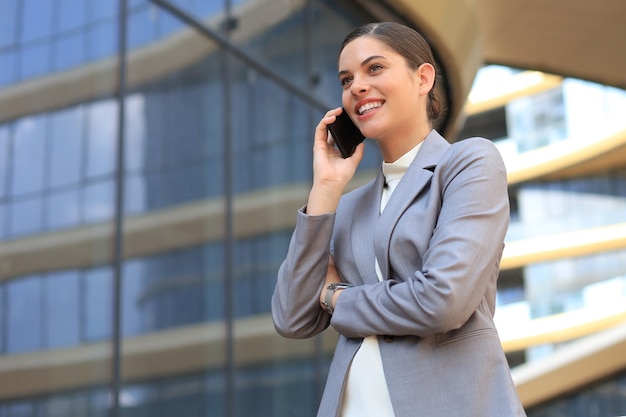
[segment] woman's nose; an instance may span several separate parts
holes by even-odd
[[[352,95],[357,96],[364,94],[367,90],[367,88],[368,88],[366,84],[361,82],[357,79],[355,78],[353,81],[351,87],[350,85],[350,90]]]

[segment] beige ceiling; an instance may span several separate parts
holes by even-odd
[[[544,71],[560,75],[585,79],[619,87],[626,88],[626,0],[474,0],[477,17],[483,36],[484,58],[486,62]]]

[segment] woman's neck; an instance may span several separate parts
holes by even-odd
[[[410,133],[398,134],[398,135],[381,138],[378,143],[384,162],[393,163],[425,139],[432,129],[431,125],[428,125],[418,131],[414,131]]]

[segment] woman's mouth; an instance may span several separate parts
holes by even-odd
[[[360,106],[357,110],[357,114],[361,115],[365,114],[377,108],[381,107],[383,103],[381,102],[370,102]]]

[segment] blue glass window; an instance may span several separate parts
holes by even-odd
[[[203,264],[202,268],[204,277],[207,283],[206,290],[204,295],[205,303],[205,320],[209,321],[222,319],[224,316],[224,284],[223,280],[224,274],[224,246],[220,243],[216,243],[205,246],[202,258]]]
[[[139,94],[134,94],[126,98],[125,105],[125,117],[126,115],[125,125],[126,129],[125,134],[125,167],[126,171],[135,171],[140,169],[145,165],[147,140],[146,137],[146,128],[145,99],[143,95]]]
[[[115,21],[104,21],[104,22],[91,26],[88,33],[88,60],[95,60],[113,56],[117,51],[117,26]],[[98,3],[118,3],[116,2],[103,1],[99,0]]]
[[[128,25],[128,44],[131,49],[139,46],[145,45],[153,41],[156,37],[156,10],[151,6],[145,6],[135,11],[129,16]]]
[[[117,145],[117,126],[118,122],[117,111],[117,106],[114,100],[106,100],[101,102],[93,103],[88,110],[88,123],[87,134],[88,138],[87,161],[87,174],[89,178],[113,174],[115,167],[115,160]]]
[[[0,69],[1,67],[0,76],[0,86],[5,85],[11,84],[15,82],[15,55],[13,51],[8,51],[6,52],[0,52]]]
[[[50,68],[51,54],[51,44],[47,42],[37,42],[24,46],[22,49],[22,53],[19,55],[20,59],[20,68],[19,79],[24,80],[35,77],[44,75],[49,72]]]
[[[51,229],[55,229],[71,227],[80,224],[80,212],[79,193],[77,189],[59,192],[50,195],[47,200],[47,208],[45,212],[47,219],[47,227]]]
[[[173,33],[182,29],[186,27],[181,21],[181,20],[172,15],[168,12],[164,10],[160,9],[157,11],[158,27],[158,33],[159,37],[163,37]]]
[[[7,309],[8,313],[7,322],[7,351],[10,353],[16,353],[39,350],[42,346],[42,301],[41,278],[38,276],[25,277],[12,281],[7,284]]]
[[[32,40],[47,37],[53,34],[52,28],[53,24],[54,8],[55,2],[48,0],[22,0],[23,9],[22,10],[22,31],[21,35],[23,43]]]
[[[13,195],[43,190],[46,147],[45,144],[45,119],[41,116],[33,116],[24,118],[16,122],[13,143],[13,173],[12,178],[13,182],[12,191]]]
[[[142,293],[143,287],[142,282],[144,261],[140,259],[134,260],[126,261],[123,267],[122,292],[122,331],[124,336],[130,336],[140,334],[143,329],[141,317],[142,305]]]
[[[46,276],[45,281],[45,308],[47,347],[52,348],[57,348],[67,346],[77,345],[80,340],[80,320],[81,316],[79,308],[80,291],[79,288],[79,273],[76,271],[61,271],[63,272],[52,273]]]
[[[118,6],[119,2],[115,1],[90,0],[90,16],[92,21],[116,17],[118,13]],[[85,0],[78,0],[81,1]]]
[[[158,401],[159,395],[158,385],[153,383],[147,383],[143,384],[135,384],[123,387],[121,393],[121,405],[123,409],[122,415],[135,416],[154,416],[161,415],[164,411],[161,405]],[[176,415],[182,415],[181,410],[177,410]]]
[[[88,270],[83,273],[84,291],[84,315],[85,319],[84,328],[84,333],[86,340],[90,341],[95,340],[99,340],[110,337],[112,328],[111,324],[112,320],[112,295],[113,277],[112,270],[107,267]]]
[[[41,197],[37,197],[37,198],[20,201],[16,201],[10,206],[11,210],[10,216],[11,222],[11,236],[18,236],[40,232],[43,228],[43,212],[42,208],[43,204]]]
[[[74,407],[73,403],[74,398],[70,395],[64,394],[66,395],[57,395],[47,399],[43,401],[42,408],[42,415],[46,417],[55,417],[70,416],[74,415]]]
[[[4,197],[6,193],[6,186],[7,176],[9,168],[9,130],[7,126],[0,126],[0,200]]]
[[[84,61],[85,51],[84,44],[85,46],[85,38],[82,32],[72,34],[59,37],[55,44],[55,48],[53,69],[58,71],[77,66]]]
[[[187,324],[196,323],[202,320],[203,292],[203,281],[199,270],[200,264],[200,250],[193,248],[154,257],[144,260],[145,264],[141,270],[141,282],[142,286],[140,299],[144,331],[168,328]]]
[[[136,8],[140,6],[145,5],[150,0],[129,0],[128,2],[129,8]]]
[[[28,417],[39,416],[38,411],[38,404],[31,401],[26,400],[10,404],[6,408],[6,415],[2,417]]]
[[[17,16],[18,0],[0,0],[0,9],[3,13],[0,13],[0,49],[4,47],[12,45],[15,43],[16,29]],[[0,68],[4,68],[1,65]]]
[[[84,207],[83,218],[85,222],[97,222],[112,219],[114,212],[114,184],[112,180],[107,180],[107,181],[91,184],[84,188],[83,207]]]
[[[58,0],[58,4],[57,9],[60,11],[58,15],[58,30],[61,32],[75,29],[85,24],[87,20],[87,2],[84,0]],[[101,1],[98,3],[111,3],[116,4],[116,1]]]
[[[236,242],[234,250],[234,258],[237,259],[234,272],[235,286],[234,284],[235,317],[239,317],[252,315],[254,302],[253,280],[251,280],[250,272],[254,270],[254,248],[250,240]]]
[[[125,194],[124,203],[124,208],[126,213],[140,213],[146,211],[147,207],[146,194],[146,182],[143,175],[126,175],[124,189]]]
[[[213,16],[222,11],[223,6],[223,2],[215,1],[191,0],[192,5],[192,9],[195,15],[203,19],[205,19],[210,16]]]
[[[83,107],[76,107],[55,113],[50,116],[51,125],[50,134],[50,163],[49,186],[55,187],[72,184],[77,184],[81,178],[82,154]]]
[[[6,205],[1,202],[0,203],[0,241],[7,237],[6,216]]]

